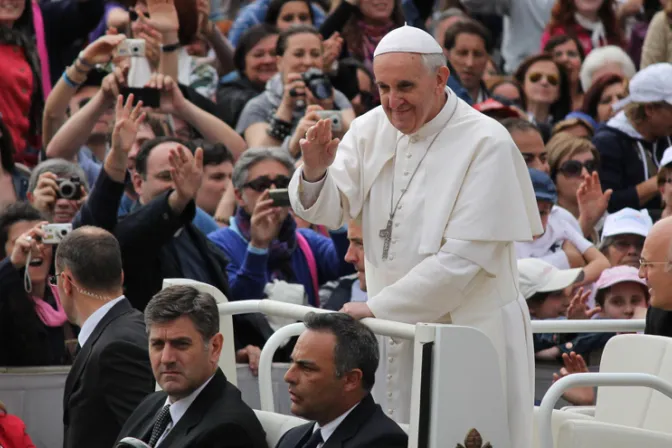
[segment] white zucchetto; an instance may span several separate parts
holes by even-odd
[[[407,53],[432,54],[443,54],[443,49],[430,34],[418,28],[406,25],[391,31],[384,36],[378,44],[374,52],[374,58],[381,54],[398,52]]]

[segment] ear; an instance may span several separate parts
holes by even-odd
[[[450,70],[445,66],[439,68],[437,75],[437,80],[438,84],[437,88],[440,88],[442,92],[443,91],[444,91],[447,84],[448,79],[450,75]]]
[[[343,380],[344,378],[344,392],[352,392],[358,390],[362,388],[362,382],[363,374],[360,369],[354,369],[344,375]]]
[[[237,203],[239,207],[244,207],[245,203],[242,194],[242,190],[240,189],[234,189],[234,192]]]
[[[210,356],[210,361],[217,365],[220,357],[223,345],[223,335],[220,333],[218,333],[214,336],[213,336],[210,342],[211,349]]]
[[[132,181],[134,189],[137,195],[140,196],[142,195],[142,190],[143,180],[141,175],[136,171],[134,171],[132,175]]]

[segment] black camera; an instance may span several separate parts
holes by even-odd
[[[312,68],[302,74],[302,79],[307,87],[318,100],[323,100],[331,98],[333,88],[329,77],[320,70],[315,68]]]
[[[58,178],[56,182],[58,186],[57,193],[57,199],[64,198],[62,199],[76,200],[81,199],[82,195],[82,184],[78,176],[73,176],[68,179],[64,178]]]

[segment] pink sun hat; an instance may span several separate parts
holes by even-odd
[[[631,266],[616,266],[603,271],[596,283],[596,287],[598,290],[610,287],[616,284],[627,282],[632,282],[640,284],[646,287],[647,285],[646,281],[639,277],[637,269]]]

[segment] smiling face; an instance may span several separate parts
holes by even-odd
[[[26,0],[0,0],[0,24],[11,26],[14,22],[20,18],[24,11],[26,6],[27,2]]]
[[[292,35],[287,38],[287,46],[283,56],[277,57],[278,70],[282,72],[283,76],[283,82],[287,80],[287,75],[291,73],[304,73],[310,68],[316,68],[321,69],[323,65],[323,52],[322,43],[320,37],[312,33],[300,33]]]
[[[53,253],[53,245],[37,244],[38,249],[31,254],[31,262],[28,271],[31,280],[33,284],[44,283],[47,281],[52,263]],[[29,231],[41,222],[39,221],[18,221],[9,227],[8,232],[8,238],[4,248],[7,256],[11,256],[16,240],[23,234]]]
[[[187,316],[182,316],[175,320],[161,324],[152,324],[149,331],[149,354],[153,372],[158,384],[170,397],[174,401],[187,396],[203,384],[216,370],[221,351],[223,338],[219,333],[212,337],[206,344],[191,319]]]
[[[276,23],[276,28],[281,32],[294,25],[312,25],[312,20],[308,3],[304,1],[289,1],[281,7]]]
[[[277,73],[277,65],[275,51],[278,35],[271,35],[260,40],[245,56],[245,75],[251,82],[264,85],[271,77]]]
[[[639,268],[639,276],[647,281],[649,288],[651,306],[663,309],[668,311],[672,310],[672,271],[670,268],[668,253],[672,239],[672,218],[666,218],[657,222],[650,231],[645,241],[641,254],[641,258],[644,262]]]
[[[558,100],[560,93],[560,74],[558,68],[554,62],[542,60],[534,63],[530,66],[525,75],[524,86],[524,91],[529,103],[530,102],[545,104],[549,106]]]
[[[365,19],[376,22],[386,22],[391,18],[395,3],[395,0],[360,0],[359,5],[360,10]]]
[[[381,104],[388,118],[395,128],[405,134],[411,134],[418,131],[421,127],[439,113],[445,97],[445,87],[449,72],[446,66],[435,72],[430,71],[424,64],[420,55],[411,53],[388,53],[377,56],[373,61],[374,72],[380,95]]]

